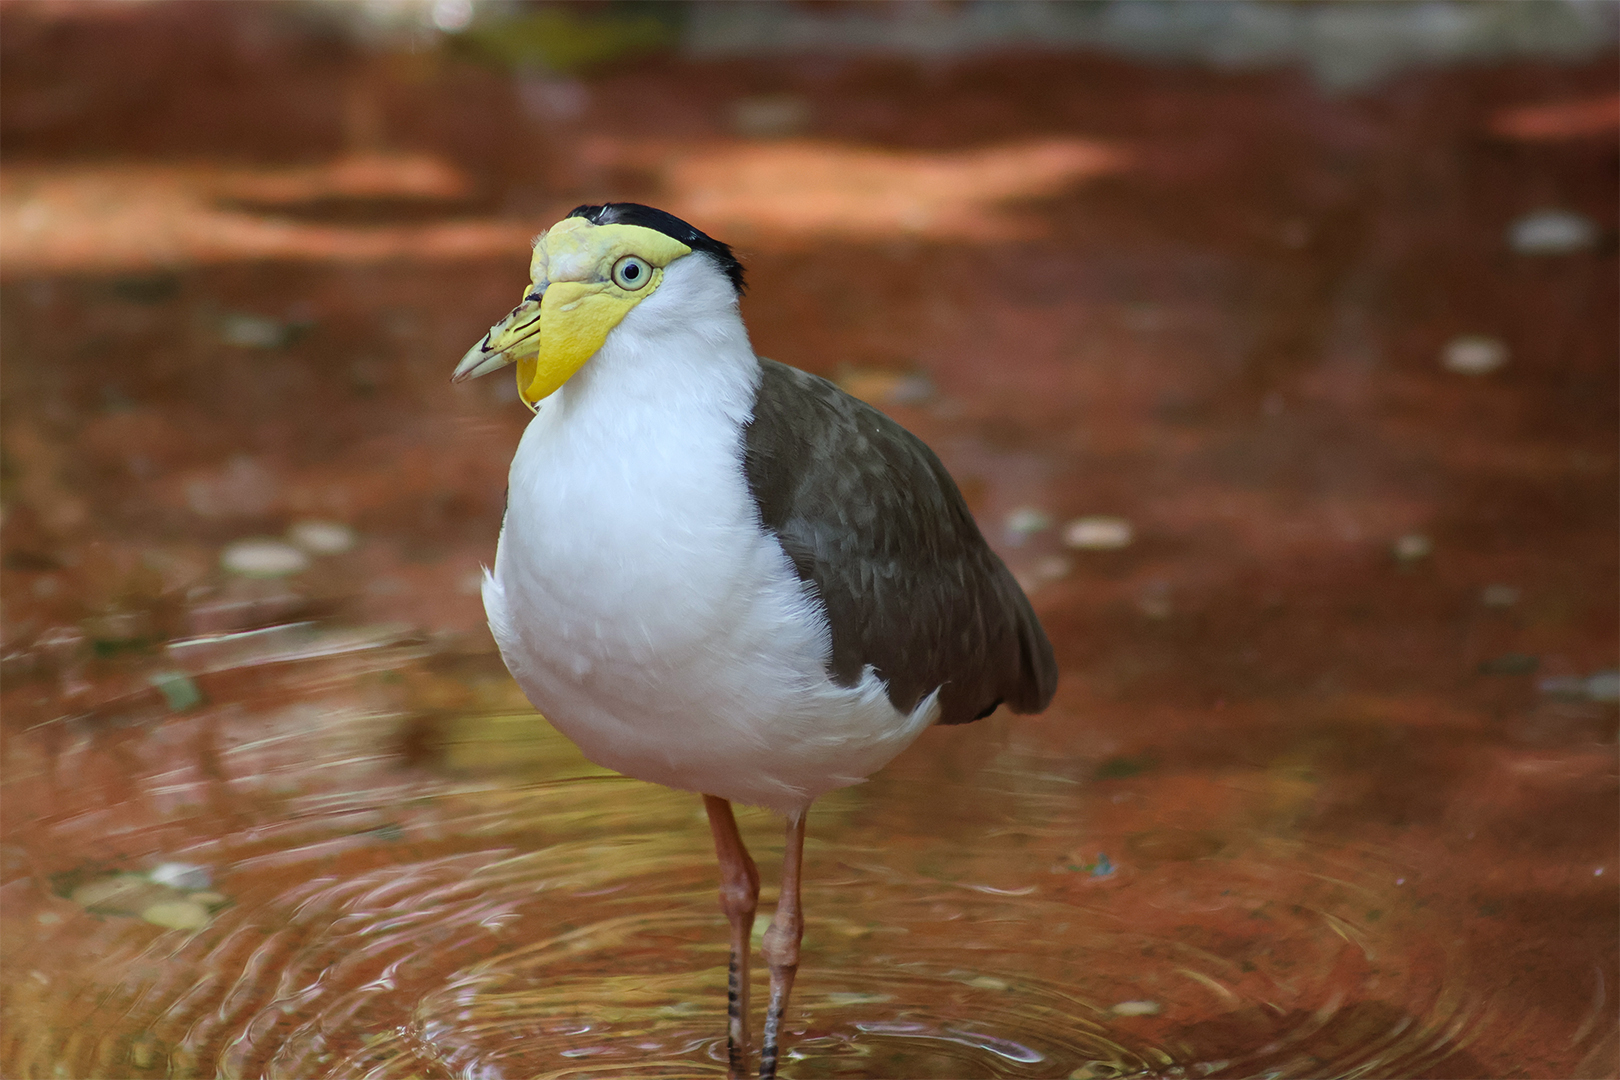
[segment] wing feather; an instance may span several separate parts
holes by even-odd
[[[1058,678],[1051,646],[1023,591],[984,539],[952,478],[928,446],[888,417],[821,378],[763,358],[754,414],[745,431],[745,472],[765,526],[777,536],[802,580],[811,583],[825,606],[833,637],[829,673],[840,685],[853,686],[871,665],[887,683],[890,702],[904,713],[937,688],[941,689],[941,724],[965,723],[988,715],[1003,702],[1017,712],[1038,712],[1050,702]]]

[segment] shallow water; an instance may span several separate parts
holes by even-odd
[[[52,720],[11,738],[7,797],[32,811],[7,844],[10,998],[3,1067],[9,1076],[535,1077],[723,1074],[726,935],[700,800],[598,771],[524,704],[491,655],[438,656],[422,644],[303,626],[267,634],[235,653],[249,664],[197,676],[211,703],[158,725]],[[1521,1021],[1513,988],[1479,979],[1480,954],[1457,930],[1479,907],[1448,891],[1445,853],[1408,829],[1397,842],[1373,828],[1352,839],[1321,823],[1328,790],[1355,782],[1358,769],[1319,734],[1282,745],[1263,737],[1207,770],[1077,752],[1073,718],[1062,714],[936,730],[871,783],[827,796],[812,810],[806,858],[806,947],[787,1031],[787,1076],[1359,1076],[1475,1073],[1469,1045],[1500,1028],[1576,1051],[1599,1043],[1613,1007],[1600,968],[1571,972],[1582,1009]],[[201,896],[206,925],[167,929],[152,923],[151,895],[86,904],[86,887],[120,873],[172,878],[186,866],[171,903]],[[741,824],[771,891],[781,839],[770,815],[745,811]],[[1599,762],[1587,761],[1587,786],[1603,787]]]
[[[759,352],[842,381],[935,446],[1049,629],[1062,674],[1051,711],[931,731],[876,778],[813,807],[806,852],[804,956],[785,1037],[784,1076],[1325,1077],[1613,1076],[1620,1072],[1617,462],[1615,60],[1421,69],[1352,95],[1324,96],[1288,70],[1239,74],[1054,53],[983,56],[936,64],[830,57],[706,62],[663,56],[553,84],[448,47],[366,43],[310,22],[309,5],[2,5],[0,261],[0,1074],[11,1078],[721,1076],[727,934],[700,800],[602,773],[532,713],[494,656],[477,597],[479,565],[492,559],[507,463],[526,417],[509,378],[448,386],[454,360],[511,306],[536,232],[581,202],[624,197],[666,206],[739,246],[751,278],[742,309]],[[740,821],[774,900],[782,823],[746,810]],[[1584,231],[1559,252],[1519,250],[1523,222],[1574,212]],[[761,107],[803,129],[743,131]]]

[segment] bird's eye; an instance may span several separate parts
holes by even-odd
[[[644,287],[651,278],[651,267],[641,258],[634,256],[624,256],[612,268],[612,279],[615,284],[626,290],[633,291]]]

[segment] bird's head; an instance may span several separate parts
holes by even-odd
[[[535,241],[531,263],[531,282],[519,304],[463,356],[451,379],[458,382],[516,363],[519,394],[532,407],[559,388],[602,347],[609,335],[632,310],[660,289],[667,271],[675,261],[696,256],[712,261],[739,295],[743,287],[743,271],[729,247],[664,211],[631,202],[579,207]]]

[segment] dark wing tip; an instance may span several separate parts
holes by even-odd
[[[1022,610],[1018,628],[1021,659],[1021,674],[1018,697],[1010,702],[1014,712],[1027,714],[1043,712],[1050,704],[1055,694],[1059,677],[1054,652],[1049,639],[1025,596],[1020,595]]]

